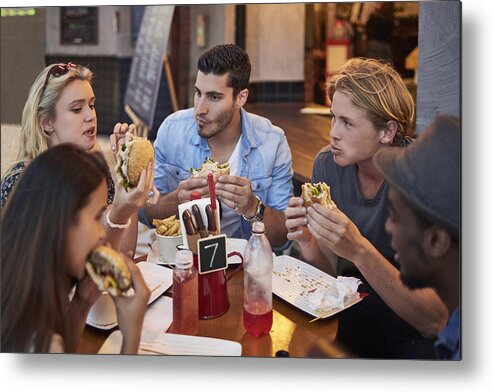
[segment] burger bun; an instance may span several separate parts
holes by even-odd
[[[133,296],[135,292],[132,286],[131,272],[122,256],[116,251],[110,247],[101,245],[95,248],[90,255],[86,264],[86,270],[100,291],[104,292],[108,292],[113,296]]]

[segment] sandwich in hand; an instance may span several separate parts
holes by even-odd
[[[315,184],[308,183],[302,184],[301,195],[304,202],[304,206],[308,207],[314,204],[319,204],[330,209],[336,209],[336,205],[332,200],[330,194],[330,187],[324,182],[320,182]]]
[[[115,250],[107,246],[99,246],[93,250],[86,263],[86,269],[89,274],[100,291],[106,291],[115,296],[124,296],[128,297],[135,294],[132,284],[131,273],[122,256]]]
[[[127,131],[125,138],[125,142],[120,145],[117,154],[117,164],[115,169],[118,180],[126,190],[136,187],[140,179],[141,170],[147,169],[149,162],[154,162],[154,150],[151,142],[144,138],[138,137]]]
[[[190,169],[191,177],[198,178],[207,178],[209,172],[213,173],[214,181],[218,180],[216,179],[223,175],[230,175],[230,167],[228,162],[220,164],[213,159],[212,157],[208,157],[202,164],[199,169],[193,168]]]

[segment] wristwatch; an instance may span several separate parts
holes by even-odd
[[[255,196],[257,200],[258,201],[256,210],[255,215],[251,217],[247,217],[244,215],[242,215],[243,219],[244,219],[251,224],[255,222],[259,222],[263,220],[264,213],[265,209],[265,206],[258,196]]]

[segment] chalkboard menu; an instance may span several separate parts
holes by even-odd
[[[163,60],[167,49],[174,9],[174,6],[146,6],[145,12],[141,25],[130,72],[129,80],[127,85],[124,104],[129,106],[142,122],[144,122],[148,129],[152,128],[156,104],[158,95],[161,76],[163,69]]]
[[[60,15],[61,17],[61,44],[92,44],[96,45],[98,42],[98,7],[61,7]]]

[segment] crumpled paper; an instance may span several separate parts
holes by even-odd
[[[307,295],[308,305],[312,310],[322,312],[328,312],[332,310],[344,309],[345,305],[359,296],[357,289],[362,282],[358,279],[353,277],[338,276],[333,286],[329,287],[322,287],[308,293]]]

